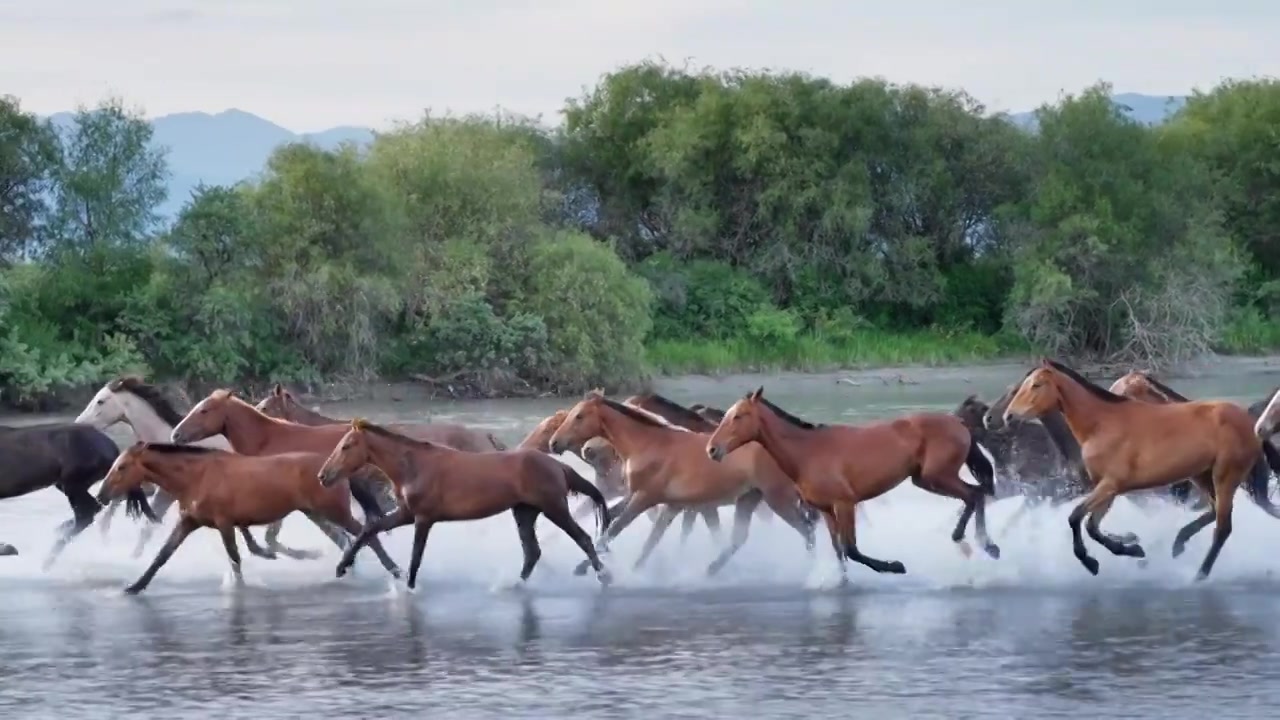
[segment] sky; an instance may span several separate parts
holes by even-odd
[[[864,76],[964,89],[993,110],[1023,111],[1105,79],[1119,92],[1173,95],[1211,87],[1225,77],[1280,76],[1280,2],[1265,0],[435,0],[0,0],[0,93],[19,96],[25,109],[45,115],[116,95],[151,116],[187,111],[247,110],[300,133],[346,124],[383,128],[395,121],[416,119],[428,107],[436,114],[492,111],[498,107],[557,123],[566,98],[579,96],[605,73],[635,61],[662,58],[675,64],[803,71],[845,82]]]

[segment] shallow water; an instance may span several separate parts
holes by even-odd
[[[838,587],[835,558],[824,542],[810,560],[796,535],[779,522],[756,523],[748,545],[717,579],[702,575],[717,549],[701,524],[683,548],[674,527],[644,570],[629,568],[649,525],[643,518],[621,536],[607,558],[617,582],[607,591],[569,571],[581,554],[543,522],[544,559],[526,588],[511,589],[522,559],[512,520],[507,517],[434,529],[416,594],[392,585],[371,557],[361,557],[353,577],[333,579],[337,550],[302,519],[288,519],[282,540],[326,551],[319,561],[245,559],[246,588],[231,586],[220,542],[208,531],[193,536],[141,597],[124,597],[119,590],[143,570],[164,532],[141,559],[128,557],[138,529],[119,512],[107,538],[91,527],[47,574],[38,565],[67,509],[55,490],[0,504],[0,538],[19,546],[22,556],[0,559],[0,712],[5,717],[381,717],[408,714],[465,718],[542,717],[845,716],[863,710],[893,717],[1032,717],[1097,714],[1128,717],[1268,716],[1280,699],[1280,579],[1280,524],[1244,501],[1237,503],[1235,531],[1208,583],[1190,583],[1210,537],[1202,532],[1177,562],[1167,553],[1173,535],[1190,514],[1171,508],[1146,512],[1122,499],[1107,519],[1109,529],[1138,532],[1151,558],[1147,568],[1094,547],[1102,575],[1091,578],[1071,555],[1065,508],[1038,510],[1006,534],[1000,534],[1017,501],[995,504],[990,515],[1004,558],[962,558],[947,537],[958,506],[907,485],[867,505],[869,520],[860,526],[860,544],[869,554],[905,562],[909,575],[883,577],[850,565],[850,587]],[[679,400],[726,404],[763,381],[771,398],[806,418],[848,422],[919,408],[949,409],[970,392],[992,396],[1020,374],[1016,367],[907,372],[913,386],[859,377],[857,387],[822,376],[680,380],[658,388]],[[512,443],[558,402],[436,403],[432,415],[487,426]],[[1172,383],[1188,395],[1254,401],[1279,382],[1276,375],[1240,372]],[[427,416],[420,404],[326,404],[329,415],[366,414],[376,420]],[[387,548],[406,565],[411,531],[393,532]]]

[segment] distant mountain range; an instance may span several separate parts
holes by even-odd
[[[329,150],[344,142],[367,143],[374,137],[374,131],[365,127],[339,126],[315,133],[299,134],[246,111],[230,109],[219,113],[189,112],[161,116],[152,120],[155,145],[167,147],[170,172],[169,197],[159,212],[171,219],[189,199],[191,191],[201,182],[211,185],[229,185],[254,176],[262,170],[269,155],[279,145],[294,142],[308,142]],[[1140,122],[1152,124],[1161,122],[1177,111],[1186,101],[1186,96],[1156,96],[1125,93],[1112,96],[1116,103],[1129,108],[1126,113]],[[1030,130],[1036,126],[1034,112],[1011,113],[1011,121]],[[65,129],[71,122],[74,114],[62,111],[49,117],[55,125]]]

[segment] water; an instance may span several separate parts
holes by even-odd
[[[1190,583],[1210,537],[1203,532],[1178,562],[1167,555],[1174,532],[1190,516],[1174,508],[1149,513],[1121,500],[1107,519],[1109,529],[1137,531],[1151,556],[1146,569],[1096,548],[1102,575],[1091,578],[1071,555],[1065,508],[1037,511],[1003,537],[1004,559],[962,558],[947,539],[958,504],[925,494],[908,484],[867,506],[870,519],[860,527],[860,544],[869,554],[906,563],[908,576],[880,576],[851,564],[849,588],[838,588],[835,559],[824,542],[811,562],[794,534],[777,521],[755,524],[748,545],[717,579],[702,574],[717,550],[701,525],[683,549],[674,528],[641,572],[629,569],[649,524],[644,518],[621,536],[607,557],[617,581],[607,592],[568,571],[581,555],[561,536],[545,541],[542,563],[526,588],[512,588],[522,557],[510,517],[434,529],[416,594],[390,583],[371,557],[361,557],[353,577],[333,579],[337,553],[306,521],[290,518],[281,537],[295,545],[326,549],[320,561],[245,559],[246,588],[232,586],[219,540],[207,530],[193,536],[140,598],[119,592],[145,568],[163,532],[142,559],[127,556],[138,530],[119,513],[107,539],[92,527],[47,574],[38,565],[67,509],[55,490],[0,504],[0,538],[18,545],[24,555],[0,560],[0,713],[24,718],[187,717],[395,717],[407,714],[464,718],[569,717],[845,716],[863,710],[895,717],[1031,717],[1096,714],[1130,717],[1262,717],[1280,700],[1279,524],[1246,502],[1237,502],[1235,531],[1207,584]],[[824,375],[672,380],[658,388],[677,399],[725,405],[762,382],[771,398],[804,417],[849,422],[923,408],[950,409],[970,392],[990,396],[1018,377],[1019,368],[908,371],[908,385],[859,375],[854,386]],[[433,403],[434,415],[490,428],[512,443],[559,402]],[[1252,365],[1234,364],[1173,385],[1190,396],[1256,401],[1280,380]],[[332,415],[364,414],[376,420],[427,417],[424,404],[326,404]],[[387,547],[405,565],[412,532],[399,530]],[[1013,500],[991,509],[992,527],[999,534],[1015,508]]]

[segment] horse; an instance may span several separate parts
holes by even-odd
[[[74,517],[58,526],[58,538],[42,565],[45,570],[50,568],[69,542],[89,526],[102,508],[90,493],[89,488],[105,476],[119,454],[119,449],[113,440],[100,430],[88,425],[72,423],[47,423],[19,427],[0,426],[0,499],[19,497],[53,486],[65,495]],[[2,555],[16,555],[19,551],[6,543]],[[145,492],[139,489],[129,498],[145,497]]]
[[[804,515],[794,484],[761,447],[749,445],[723,463],[711,463],[702,450],[706,436],[672,424],[657,415],[611,400],[598,390],[590,392],[570,410],[568,417],[552,438],[553,451],[598,435],[608,440],[623,459],[629,493],[613,525],[598,541],[600,550],[643,512],[658,505],[665,505],[634,565],[638,568],[643,564],[679,511],[686,508],[734,503],[735,513],[731,542],[706,570],[709,575],[717,573],[747,540],[752,513],[762,500],[804,538],[806,549],[813,550],[813,525]],[[581,564],[575,572],[586,572]]]
[[[623,462],[613,445],[603,437],[593,437],[582,445],[580,452],[582,458],[596,473],[597,486],[607,498],[610,494],[615,497],[624,495],[626,491],[626,482],[623,472]]]
[[[1201,491],[1214,499],[1214,507],[1179,530],[1171,552],[1177,558],[1184,551],[1187,540],[1210,523],[1215,523],[1214,540],[1197,574],[1197,581],[1206,578],[1232,529],[1233,493],[1247,477],[1263,448],[1247,410],[1227,401],[1194,401],[1156,405],[1117,395],[1096,385],[1062,363],[1046,358],[1025,376],[1004,412],[1005,417],[1033,418],[1053,410],[1062,412],[1081,448],[1089,476],[1096,481],[1091,491],[1072,511],[1069,518],[1075,556],[1093,576],[1099,572],[1099,563],[1086,550],[1079,528],[1087,516],[1087,533],[1116,556],[1146,557],[1141,545],[1120,543],[1097,529],[1118,494],[1161,487],[1191,476]]]
[[[1255,424],[1255,433],[1258,437],[1268,441],[1280,428],[1280,391],[1280,387],[1271,391],[1267,399],[1250,406],[1250,411],[1253,415],[1253,409],[1261,404],[1261,409],[1257,412]],[[1273,469],[1280,471],[1273,465]]]
[[[73,422],[91,425],[101,431],[121,422],[130,426],[138,440],[146,442],[168,442],[173,428],[183,418],[158,388],[135,376],[122,376],[109,381],[93,397]],[[283,523],[275,523],[268,528],[265,538],[267,549],[261,547],[246,527],[240,530],[249,553],[268,559],[276,558],[276,552],[298,560],[319,557],[317,552],[291,549],[277,541]],[[150,499],[150,505],[156,517],[163,517],[176,498],[156,487]],[[157,524],[149,524],[144,527],[132,554],[133,558],[139,556],[155,531]],[[111,515],[120,503],[121,497],[115,497],[101,517],[103,535],[107,533]],[[231,449],[224,437],[215,436],[199,441],[202,446]],[[320,527],[330,539],[340,538],[341,529],[326,523]]]
[[[765,398],[761,386],[731,405],[717,430],[706,441],[703,451],[712,461],[723,462],[737,449],[754,441],[765,449],[788,476],[794,479],[804,501],[822,513],[843,572],[845,557],[880,573],[904,574],[907,568],[899,561],[884,561],[864,555],[857,546],[855,516],[856,505],[884,494],[910,477],[918,487],[932,493],[961,500],[965,504],[951,538],[967,557],[971,551],[964,537],[970,518],[976,515],[976,534],[986,554],[997,559],[1001,551],[987,536],[985,521],[985,499],[995,493],[993,468],[963,423],[951,413],[918,413],[859,426],[815,424],[799,419]],[[960,478],[960,467],[967,466],[979,484],[973,486]]]
[[[325,461],[317,476],[322,485],[331,485],[367,463],[377,466],[392,480],[401,503],[393,513],[366,524],[354,542],[346,550],[335,572],[343,577],[360,548],[382,532],[413,523],[415,532],[407,585],[414,588],[429,532],[435,523],[481,519],[511,510],[525,554],[520,579],[526,582],[541,556],[535,525],[539,514],[545,515],[583,550],[602,585],[610,583],[609,575],[592,546],[590,537],[569,514],[567,494],[584,494],[596,505],[601,533],[608,529],[611,520],[606,502],[597,488],[566,464],[536,450],[524,449],[479,453],[461,451],[427,441],[416,440],[358,418],[353,421]]]
[[[702,417],[717,425],[722,421],[725,414],[724,410],[706,405],[701,403],[694,403],[688,408]]]
[[[326,456],[313,453],[285,453],[263,456],[249,456],[207,446],[138,442],[120,455],[109,471],[98,496],[101,501],[141,488],[143,482],[154,483],[176,498],[179,506],[179,521],[149,567],[138,580],[124,590],[128,595],[142,592],[185,539],[199,527],[218,529],[236,581],[242,582],[241,560],[235,540],[234,529],[277,522],[298,510],[319,526],[322,518],[345,529],[354,537],[362,528],[352,515],[350,490],[345,482],[322,486],[315,480]],[[398,579],[400,571],[380,544],[370,545],[386,570]],[[142,496],[141,513],[153,522],[159,521]],[[336,544],[343,549],[348,543],[340,540]]]

